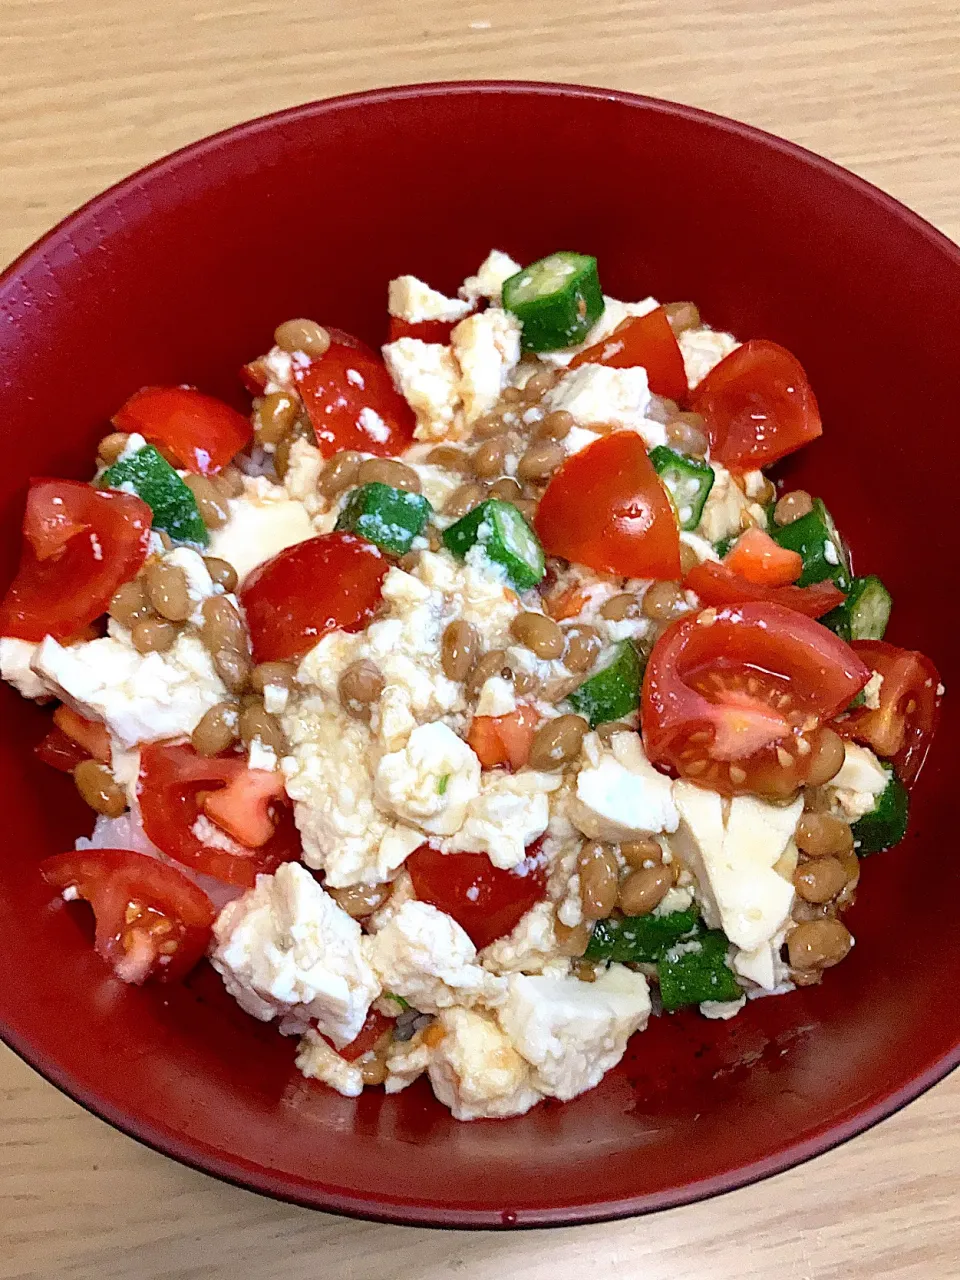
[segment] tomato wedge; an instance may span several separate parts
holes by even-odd
[[[98,490],[85,483],[70,480],[32,479],[23,523],[24,539],[17,574],[0,604],[0,634],[38,642],[48,634],[59,641],[69,640],[104,613],[117,587],[133,578],[146,559],[152,518],[151,509],[136,495],[113,491]]]
[[[53,717],[54,725],[83,749],[85,756],[91,757],[108,764],[111,762],[111,748],[109,734],[103,722],[89,720],[81,716],[71,708],[62,704],[55,711]]]
[[[751,602],[767,602],[779,605],[811,618],[820,618],[843,602],[845,596],[833,582],[826,581],[803,588],[792,585],[773,587],[759,585],[734,572],[726,562],[720,563],[705,561],[690,570],[683,582],[684,587],[695,592],[705,606],[723,607]]]
[[[526,764],[539,721],[539,716],[535,709],[527,705],[519,705],[515,711],[503,716],[475,716],[472,720],[466,741],[478,757],[484,770],[506,765],[513,770],[518,770]]]
[[[725,566],[755,585],[775,587],[788,585],[795,582],[803,571],[803,560],[799,553],[780,546],[764,530],[754,527],[743,532],[724,559]]]
[[[460,322],[436,320],[416,322],[410,322],[398,317],[390,316],[389,325],[388,342],[393,342],[405,337],[415,338],[427,343],[446,345],[450,345],[452,329]]]
[[[346,448],[383,456],[391,456],[402,452],[413,440],[415,417],[411,408],[397,390],[383,361],[354,339],[335,330],[330,330],[332,341],[326,354],[295,368],[295,378],[313,427],[319,449],[325,457]]]
[[[588,363],[597,363],[616,368],[643,366],[646,370],[650,389],[658,395],[680,402],[687,399],[688,387],[682,354],[664,309],[660,307],[641,317],[631,317],[622,322],[609,337],[579,353],[570,363],[571,370]]]
[[[879,708],[873,709],[862,705],[837,721],[835,728],[842,734],[870,746],[880,757],[892,760],[897,776],[909,787],[916,779],[924,762],[938,722],[942,687],[937,669],[925,655],[880,641],[854,641],[852,646],[860,659],[884,678],[879,691]]]
[[[750,340],[721,361],[694,390],[692,408],[706,419],[712,457],[735,473],[765,467],[822,435],[822,424],[816,399],[802,365],[788,350],[768,340]]]
[[[249,420],[226,403],[192,388],[156,386],[144,388],[129,398],[113,417],[113,424],[121,431],[141,434],[149,442],[167,449],[185,470],[206,476],[217,473],[253,439],[253,429]]]
[[[540,839],[526,849],[527,859],[521,869],[505,870],[494,867],[485,853],[441,853],[427,844],[422,845],[407,859],[405,866],[411,876],[417,897],[435,906],[458,922],[479,950],[510,933],[529,910],[546,896],[546,873],[536,860],[540,845]]]
[[[142,748],[138,789],[144,829],[149,838],[164,854],[185,866],[231,884],[252,888],[257,874],[273,872],[281,863],[299,858],[300,843],[289,804],[284,802],[282,774],[250,771],[242,757],[206,758],[198,756],[188,744],[153,744]],[[193,830],[212,799],[206,793],[215,793],[226,788],[241,801],[234,807],[233,837],[225,831],[219,845],[228,845],[227,849],[206,842]],[[255,846],[244,846],[235,838],[252,828],[257,835],[263,834],[260,825],[268,811],[273,833]],[[252,772],[253,779],[243,779]]]
[[[654,645],[645,673],[641,705],[642,735],[650,761],[728,796],[747,792],[778,797],[790,795],[804,782],[816,753],[821,724],[832,719],[863,687],[871,673],[852,648],[820,624],[776,603],[748,603],[683,618],[668,628]]]
[[[79,897],[89,902],[96,916],[95,949],[123,982],[139,985],[149,979],[167,982],[183,978],[205,954],[216,912],[207,895],[178,870],[147,855],[123,849],[99,849],[64,853],[41,862],[42,876],[69,900]]]
[[[336,1051],[344,1059],[351,1062],[355,1061],[366,1053],[373,1049],[379,1039],[393,1027],[394,1020],[371,1008],[368,1013],[362,1028],[354,1040]]]
[[[670,500],[649,459],[641,436],[631,431],[620,431],[599,439],[571,457],[555,473],[542,498],[535,517],[535,526],[546,552],[597,570],[628,577],[674,580],[680,577],[679,531]]]
[[[374,545],[349,533],[335,532],[310,539],[286,549],[251,572],[245,580],[240,598],[246,614],[256,662],[298,659],[332,630],[356,631],[368,624],[380,602],[382,583],[390,564]]]
[[[55,726],[33,748],[34,755],[43,763],[63,773],[71,774],[77,764],[91,758],[86,749]]]

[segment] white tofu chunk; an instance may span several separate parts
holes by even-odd
[[[732,943],[745,951],[753,951],[769,940],[782,928],[790,913],[794,896],[793,886],[774,869],[791,840],[803,807],[802,798],[783,808],[748,796],[734,797],[725,823],[723,797],[681,780],[674,785],[674,797],[681,820],[673,841],[680,857],[697,879],[704,917],[711,927],[722,927]]]
[[[403,275],[390,281],[388,288],[388,309],[390,315],[414,324],[430,321],[456,322],[461,319],[470,311],[473,304],[469,301],[449,298],[413,275]]]
[[[541,1094],[532,1086],[530,1066],[512,1045],[495,1020],[487,1014],[462,1008],[452,1008],[440,1014],[440,1024],[445,1034],[433,1054],[427,1071],[436,1097],[447,1106],[457,1120],[506,1117],[523,1114],[541,1100]]]
[[[483,312],[468,316],[458,324],[451,334],[451,348],[460,370],[459,389],[465,423],[469,428],[484,414],[490,411],[499,399],[520,359],[520,322],[512,315],[494,306]]]
[[[296,1066],[305,1077],[317,1079],[346,1097],[358,1097],[363,1091],[363,1078],[361,1068],[343,1058],[315,1031],[310,1029],[303,1036],[298,1047]]]
[[[719,362],[741,345],[731,334],[704,326],[683,331],[677,338],[683,358],[689,389],[695,388]]]
[[[383,346],[382,354],[397,388],[411,406],[417,418],[415,437],[419,440],[440,440],[460,437],[465,433],[460,412],[460,370],[451,348],[442,344],[426,343],[418,339],[406,337]]]
[[[493,676],[486,681],[481,689],[475,710],[475,715],[483,717],[499,717],[511,714],[516,710],[516,701],[512,682],[500,676]]]
[[[467,934],[456,921],[430,904],[414,900],[404,902],[376,934],[366,938],[364,944],[366,955],[384,990],[402,997],[422,1012],[432,1013],[455,1005],[466,1006],[479,1002],[494,1004],[504,997],[505,981],[486,972],[477,962],[476,948]]]
[[[612,738],[609,748],[599,750],[599,742],[594,735],[584,748],[588,754],[592,746],[598,762],[586,764],[577,775],[575,796],[569,804],[568,813],[571,821],[587,838],[610,842],[637,839],[646,834],[676,831],[679,817],[673,798],[673,782],[650,764],[645,755],[640,737],[635,733],[618,733]]]
[[[645,417],[651,401],[646,370],[641,367],[615,368],[597,364],[586,364],[566,374],[543,398],[543,406],[546,412],[562,410],[570,413],[578,427],[588,429],[594,424],[612,424],[619,428],[632,430],[640,434],[648,448],[665,444],[666,438],[664,425]]]
[[[248,481],[246,495],[228,500],[230,519],[219,529],[211,530],[207,555],[225,560],[235,568],[241,583],[252,570],[287,548],[315,536],[315,530],[303,503],[289,499],[284,489],[260,477],[255,483]]]
[[[13,637],[1,637],[0,642],[0,676],[14,687],[24,698],[37,699],[51,696],[51,691],[44,679],[33,670],[32,663],[39,647],[37,643]]]
[[[508,979],[508,995],[496,1015],[512,1044],[534,1068],[533,1085],[547,1095],[567,1100],[593,1087],[622,1058],[629,1037],[646,1026],[651,1007],[647,982],[643,975],[614,963],[592,983],[584,983],[575,977],[547,974],[535,976],[513,975]]]
[[[362,950],[360,925],[338,906],[303,866],[293,862],[283,864],[273,876],[259,875],[255,888],[223,909],[214,926],[215,945],[210,958],[229,992],[249,1014],[264,1022],[282,1015],[287,1033],[302,1032],[312,1020],[339,1049],[357,1037],[380,986]]]
[[[744,526],[742,517],[746,511],[755,516],[754,508],[762,513],[762,508],[750,503],[733,479],[732,475],[720,463],[712,462],[715,479],[703,509],[696,532],[709,543],[713,544],[725,539],[738,536]]]
[[[852,742],[844,742],[844,763],[829,784],[828,789],[832,811],[850,821],[856,821],[875,808],[879,797],[887,786],[890,777],[874,753],[867,748]]]
[[[480,266],[476,275],[466,278],[458,291],[461,297],[473,305],[482,298],[500,305],[503,282],[521,270],[522,266],[502,251],[494,249]]]
[[[515,774],[494,770],[482,773],[478,795],[469,802],[462,825],[454,836],[443,844],[444,851],[486,852],[495,866],[505,869],[518,867],[526,857],[526,849],[546,830],[549,820],[549,794],[561,787],[562,779],[559,775],[524,769]]]
[[[480,792],[480,763],[474,751],[446,725],[438,721],[416,727],[410,734],[405,747],[382,757],[377,768],[374,781],[375,797],[381,808],[430,834],[451,835],[463,824],[468,805]]]
[[[531,974],[540,973],[547,967],[565,970],[569,968],[569,958],[559,955],[554,922],[554,907],[550,901],[542,901],[526,912],[511,933],[490,943],[481,953],[481,963],[491,972],[501,974],[515,972]]]

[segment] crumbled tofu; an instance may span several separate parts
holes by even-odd
[[[504,252],[494,249],[480,266],[476,275],[465,279],[459,290],[460,297],[473,304],[481,299],[485,299],[496,304],[500,303],[503,283],[522,269],[521,265]]]
[[[390,281],[388,289],[388,309],[390,315],[414,324],[430,321],[456,322],[468,314],[472,307],[472,302],[449,298],[413,275],[403,275]]]
[[[676,830],[679,818],[672,796],[673,785],[670,779],[655,769],[646,758],[640,737],[635,733],[618,733],[613,736],[608,748],[601,748],[595,734],[583,745],[587,762],[577,776],[575,797],[569,804],[568,813],[572,822],[590,839],[614,842],[635,839],[647,834]]]
[[[402,904],[386,924],[364,942],[366,955],[384,990],[400,996],[422,1012],[431,1013],[455,1005],[468,1006],[476,1003],[497,1004],[505,992],[505,980],[490,974],[477,963],[476,948],[466,933],[456,921],[429,903],[409,901]]]
[[[583,342],[575,346],[557,351],[540,353],[540,359],[546,363],[555,367],[565,367],[582,351],[605,340],[627,319],[645,315],[656,309],[659,304],[656,299],[650,297],[635,303],[626,303],[605,295],[604,300],[604,310],[587,334]]]
[[[719,562],[720,558],[713,546],[706,538],[690,531],[681,531],[679,536],[681,544],[685,545],[695,552],[699,563],[707,561]]]
[[[462,826],[469,805],[480,793],[480,763],[474,751],[446,725],[438,721],[414,728],[404,748],[381,757],[375,773],[374,791],[377,802],[383,810],[394,814],[404,822],[435,835],[451,835]]]
[[[116,740],[111,739],[111,771],[115,780],[126,792],[128,804],[132,808],[138,808],[137,792],[141,759],[140,751],[136,749],[128,749]]]
[[[491,676],[482,687],[476,704],[475,715],[482,717],[499,717],[511,714],[516,710],[516,701],[512,682],[505,679],[501,676]]]
[[[412,408],[417,418],[415,437],[419,440],[438,440],[459,438],[466,433],[460,410],[459,366],[450,347],[440,344],[427,343],[415,338],[404,337],[382,347],[383,356],[395,384]]]
[[[884,678],[880,672],[874,670],[863,690],[864,705],[868,708],[874,710],[879,709],[880,703],[880,693]]]
[[[742,516],[751,506],[744,494],[734,481],[732,475],[720,463],[712,462],[715,479],[705,504],[696,532],[710,544],[739,535],[743,527]]]
[[[646,370],[641,367],[616,368],[595,364],[587,364],[565,374],[543,398],[543,406],[547,412],[562,410],[571,413],[577,426],[588,429],[594,424],[613,424],[617,427],[638,432],[649,449],[666,443],[665,426],[645,417],[651,401]]]
[[[629,1037],[646,1026],[651,1007],[646,977],[614,963],[592,983],[584,983],[575,977],[546,974],[537,976],[513,975],[508,980],[508,994],[496,1017],[514,1046],[534,1068],[533,1085],[547,1095],[567,1100],[593,1087],[622,1058]]]
[[[423,1040],[422,1035],[418,1034],[408,1042],[395,1043],[386,1060],[388,1075],[384,1083],[385,1093],[390,1094],[400,1092],[411,1084],[428,1069],[434,1052]]]
[[[312,518],[326,508],[326,501],[320,497],[318,490],[318,482],[324,466],[324,459],[319,449],[305,438],[298,438],[293,441],[289,452],[288,464],[283,477],[283,487],[288,497],[303,504]]]
[[[751,951],[734,950],[730,965],[734,972],[763,991],[772,992],[789,979],[789,967],[780,959],[780,952],[785,936],[785,930],[780,930],[773,938]]]
[[[746,997],[745,995],[736,1000],[728,1001],[705,1001],[700,1003],[699,1010],[702,1016],[712,1020],[728,1020],[736,1016],[746,1006]]]
[[[689,389],[696,387],[718,363],[741,345],[731,334],[705,327],[681,331],[678,341],[683,358]]]
[[[463,476],[447,469],[427,463],[424,456],[431,451],[432,445],[416,444],[403,457],[404,463],[417,473],[421,483],[421,492],[437,513],[443,512],[449,497],[465,481]]]
[[[867,748],[852,742],[844,742],[844,764],[828,785],[832,811],[852,822],[873,811],[880,795],[888,784],[889,776],[873,752]]]
[[[512,315],[494,306],[483,312],[468,316],[458,324],[451,334],[452,351],[460,370],[459,392],[462,403],[465,424],[470,427],[484,414],[490,411],[498,401],[520,359],[520,322]]]
[[[64,648],[49,636],[39,645],[33,661],[35,671],[50,690],[86,718],[103,721],[114,738],[128,748],[139,743],[190,735],[206,711],[229,696],[216,673],[209,654],[197,637],[182,632],[169,651],[139,654],[119,627],[114,635]]]
[[[561,442],[567,455],[572,455],[580,452],[601,438],[601,434],[583,427],[573,426]]]
[[[223,909],[215,923],[211,963],[222,976],[227,990],[248,1013],[264,1022],[281,1015],[288,1030],[302,1032],[311,1021],[340,1048],[354,1039],[361,1030],[371,1003],[381,988],[362,950],[360,925],[342,910],[303,867],[293,862],[283,864],[273,876],[259,875],[255,888]]]
[[[362,1093],[364,1085],[361,1068],[340,1056],[318,1033],[311,1029],[304,1034],[298,1047],[296,1066],[305,1077],[317,1079],[346,1097],[357,1097]]]
[[[515,774],[493,769],[482,774],[478,792],[468,804],[463,822],[452,839],[444,842],[443,851],[486,852],[495,866],[505,869],[521,866],[526,857],[526,849],[546,830],[550,815],[549,794],[560,787],[562,779],[556,774],[524,769]]]
[[[0,676],[14,687],[24,698],[37,699],[51,696],[51,691],[44,679],[33,670],[32,663],[39,647],[37,643],[13,637],[1,637],[0,642]]]
[[[287,548],[315,536],[316,531],[303,503],[290,499],[282,486],[272,484],[264,476],[245,480],[245,493],[228,501],[230,520],[220,528],[211,530],[207,555],[225,560],[235,568],[241,583],[252,570]]]
[[[178,547],[163,557],[164,564],[178,568],[184,575],[190,600],[193,607],[189,620],[196,625],[201,625],[203,621],[201,608],[204,600],[216,594],[222,594],[222,591],[215,588],[203,558],[198,552],[187,547]]]
[[[445,1035],[435,1050],[429,1066],[429,1077],[436,1096],[447,1106],[457,1120],[504,1117],[523,1114],[541,1100],[541,1094],[532,1086],[530,1066],[512,1045],[495,1020],[487,1014],[467,1009],[457,1008],[444,1011],[439,1018]]]
[[[712,927],[721,926],[732,943],[745,951],[753,951],[775,936],[789,916],[794,896],[793,886],[774,869],[792,838],[804,804],[800,798],[788,806],[776,806],[746,795],[732,799],[725,821],[723,797],[682,780],[674,784],[674,797],[681,821],[672,842],[682,860],[696,878],[705,920]]]
[[[252,770],[261,770],[271,772],[276,771],[279,766],[278,757],[273,748],[263,743],[259,737],[254,737],[248,746],[248,768]]]
[[[488,945],[480,954],[483,967],[494,973],[502,974],[516,972],[531,974],[541,973],[546,967],[558,967],[564,971],[569,968],[570,960],[558,954],[553,905],[548,901],[539,902],[523,916],[511,933]]]

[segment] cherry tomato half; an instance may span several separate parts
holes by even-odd
[[[620,431],[601,438],[568,459],[554,475],[541,500],[535,518],[535,527],[546,552],[599,571],[630,577],[674,580],[680,577],[679,531],[670,500],[647,454],[643,439],[633,431]]]
[[[249,420],[226,403],[192,388],[156,386],[144,388],[130,397],[111,419],[119,431],[140,433],[150,443],[170,451],[184,470],[207,476],[218,472],[252,440],[253,430]]]
[[[706,561],[692,568],[684,580],[684,587],[695,592],[705,606],[723,607],[751,602],[775,603],[811,618],[822,617],[843,602],[845,595],[833,582],[826,581],[803,588],[792,585],[775,587],[759,585],[734,572],[726,562],[720,563]]]
[[[205,954],[216,912],[207,895],[177,869],[145,854],[120,849],[97,849],[65,853],[45,860],[40,866],[44,878],[62,893],[88,901],[96,918],[95,949],[122,981],[138,985],[147,980],[174,981],[185,976]]]
[[[737,473],[767,466],[822,435],[822,425],[816,398],[801,363],[788,351],[774,342],[752,339],[723,359],[694,390],[691,407],[706,419],[712,457]]]
[[[521,769],[527,761],[540,717],[532,706],[521,704],[514,712],[501,716],[475,716],[471,722],[466,741],[478,757],[483,768],[490,769],[501,766],[508,766],[513,770]]]
[[[732,571],[756,585],[771,587],[785,586],[794,583],[803,571],[803,560],[798,552],[780,546],[768,533],[754,526],[743,533],[724,558],[724,564]]]
[[[522,875],[519,870],[505,870],[494,867],[485,853],[441,853],[424,843],[407,860],[405,865],[411,876],[417,897],[435,906],[458,922],[479,950],[510,933],[529,910],[546,896],[546,874],[535,858],[540,845],[539,840],[528,847]]]
[[[578,354],[570,363],[571,370],[591,362],[617,368],[643,366],[646,370],[650,389],[658,395],[680,402],[686,401],[688,387],[682,354],[664,309],[660,307],[641,317],[631,317],[622,322],[609,337]]]
[[[69,639],[105,612],[116,589],[134,577],[147,556],[152,511],[140,498],[132,494],[98,489],[78,481],[37,479],[31,482],[23,525],[24,537],[17,574],[0,605],[0,634],[38,642],[47,634],[60,641]]]
[[[773,796],[789,796],[804,782],[815,754],[820,726],[834,717],[862,689],[871,673],[854,651],[825,627],[779,604],[749,603],[685,617],[670,626],[655,643],[645,673],[641,706],[642,733],[649,760],[723,794],[754,793]]]
[[[450,344],[452,330],[459,321],[446,321],[438,320],[415,322],[410,322],[398,317],[390,316],[388,342],[393,342],[405,337],[414,338],[427,343],[446,345]]]

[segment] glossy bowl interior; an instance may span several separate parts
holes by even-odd
[[[891,639],[926,650],[950,683],[956,651],[957,597],[938,573],[956,543],[956,466],[941,453],[952,423],[960,342],[960,251],[893,201],[832,165],[756,131],[687,109],[615,93],[540,85],[478,84],[395,89],[312,105],[239,127],[161,162],[92,202],[25,255],[2,279],[0,570],[11,570],[28,475],[89,475],[92,447],[112,409],[143,383],[190,381],[243,405],[235,369],[268,346],[276,322],[303,313],[381,341],[387,279],[408,270],[449,291],[496,245],[525,261],[562,246],[597,253],[606,290],[619,297],[694,298],[711,324],[784,342],[806,365],[822,405],[826,435],[790,468],[830,504],[860,564],[880,573],[896,598]],[[947,780],[958,771],[955,702],[948,697],[939,739],[917,791],[911,833],[899,850],[868,862],[852,920],[858,947],[822,987],[756,1003],[730,1024],[688,1015],[656,1020],[598,1089],[567,1105],[546,1103],[519,1120],[456,1124],[421,1082],[390,1100],[377,1090],[351,1101],[301,1079],[293,1068],[294,1045],[240,1013],[207,968],[183,988],[133,990],[111,979],[91,950],[80,916],[51,904],[35,868],[41,857],[68,847],[91,821],[66,780],[34,763],[27,748],[42,735],[47,716],[3,688],[0,744],[6,837],[0,856],[0,1024],[9,1043],[49,1079],[115,1125],[173,1156],[255,1189],[320,1207],[399,1221],[485,1227],[582,1221],[678,1205],[785,1168],[872,1124],[944,1074],[960,1057],[960,935],[954,919],[960,879]]]

